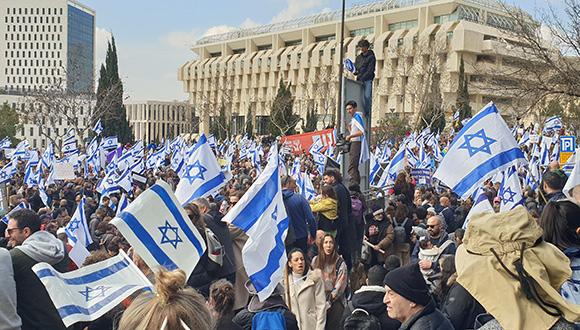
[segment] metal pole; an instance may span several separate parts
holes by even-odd
[[[340,43],[340,47],[339,52],[340,52],[339,75],[339,89],[338,87],[339,94],[338,105],[336,111],[336,128],[339,128],[343,120],[342,116],[344,99],[343,101],[343,84],[344,64],[343,66],[344,58],[344,51],[343,53],[344,45],[344,34],[345,12],[345,1],[347,0],[342,0],[342,11],[341,24]],[[343,133],[342,131],[339,133]]]

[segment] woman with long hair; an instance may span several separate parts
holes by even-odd
[[[543,239],[561,249],[570,260],[570,264],[572,271],[572,278],[561,286],[561,295],[567,300],[575,304],[580,304],[580,206],[573,201],[564,199],[556,201],[549,202],[544,208],[539,221],[540,225],[543,229]]]
[[[206,250],[195,267],[187,281],[187,284],[201,293],[204,297],[208,297],[210,284],[218,278],[214,274],[219,268],[210,261],[207,254],[207,250]],[[189,218],[203,238],[206,242],[206,231],[205,233],[206,226],[200,211],[196,204],[188,204],[184,206]]]
[[[299,329],[309,329],[324,330],[326,322],[326,295],[320,269],[311,270],[307,260],[303,251],[298,248],[293,248],[288,255],[288,262],[285,268],[285,300],[290,310],[296,317],[298,323]]]
[[[328,309],[326,316],[326,324],[325,329],[330,329],[335,330],[341,328],[341,320],[345,305],[345,298],[344,294],[347,286],[348,278],[348,272],[346,264],[343,259],[338,253],[336,249],[336,241],[332,235],[326,234],[323,238],[322,243],[318,248],[320,253],[313,260],[313,267],[320,270],[322,276]]]
[[[156,289],[156,293],[143,293],[135,299],[123,314],[118,327],[119,330],[149,329],[170,330],[212,330],[212,325],[211,316],[203,297],[193,289],[186,287],[186,274],[181,270],[168,271],[160,270],[156,275],[156,280],[155,285]]]

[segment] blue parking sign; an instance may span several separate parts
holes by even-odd
[[[576,148],[576,137],[574,136],[560,136],[560,152],[569,152],[574,153]]]

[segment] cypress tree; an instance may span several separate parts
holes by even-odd
[[[246,118],[246,122],[245,133],[250,137],[254,136],[253,135],[254,130],[253,123],[253,115],[251,105],[248,110]]]
[[[464,119],[472,116],[469,97],[468,86],[468,82],[465,75],[464,61],[462,55],[460,62],[459,75],[457,92],[456,109],[459,110],[459,123]]]

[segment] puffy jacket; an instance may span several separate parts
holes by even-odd
[[[451,287],[441,307],[442,312],[451,322],[456,329],[471,329],[474,327],[475,321],[478,315],[485,313],[485,310],[478,301],[473,298],[466,289],[462,287],[459,283],[455,282]]]
[[[353,295],[352,299],[345,308],[343,316],[343,324],[347,317],[356,309],[363,309],[369,313],[377,317],[381,325],[381,329],[384,330],[398,329],[401,324],[400,322],[389,317],[386,311],[386,306],[383,301],[385,293],[384,287],[380,286],[363,286]]]
[[[302,195],[296,194],[292,190],[284,189],[282,193],[283,195],[283,199],[286,211],[293,229],[295,239],[307,238],[309,233],[314,238],[316,234],[316,222],[312,213],[310,206],[306,200]]]
[[[421,311],[401,325],[400,330],[451,330],[455,329],[450,321],[437,309],[433,300],[431,300]]]

